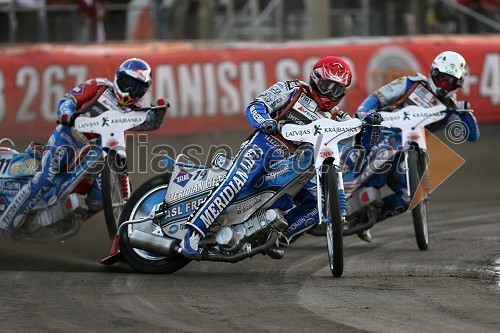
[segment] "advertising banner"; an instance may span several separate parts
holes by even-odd
[[[335,55],[344,58],[352,67],[354,78],[346,97],[340,106],[352,115],[365,97],[378,87],[398,77],[419,72],[428,77],[430,65],[436,54],[446,50],[453,50],[462,54],[468,63],[468,76],[458,98],[471,102],[476,118],[481,122],[500,120],[500,36],[461,36],[453,37],[431,36],[425,37],[350,39],[273,44],[223,44],[207,47],[191,44],[153,43],[149,44],[68,46],[42,45],[0,48],[0,137],[22,138],[29,137],[47,138],[55,126],[58,100],[70,89],[89,78],[105,77],[113,81],[115,72],[120,63],[131,57],[139,57],[149,62],[153,70],[153,85],[145,100],[146,104],[154,99],[164,97],[172,104],[163,127],[151,134],[172,135],[231,130],[251,130],[245,118],[245,107],[265,89],[278,80],[301,79],[307,82],[312,65],[322,56]]]

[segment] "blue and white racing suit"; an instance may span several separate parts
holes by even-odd
[[[90,143],[87,137],[71,126],[58,125],[53,132],[44,148],[41,165],[41,169],[35,175],[16,195],[0,218],[0,228],[8,232],[12,232],[24,222],[26,216],[37,204],[45,193],[53,186],[55,177],[71,162],[77,150]],[[57,116],[59,120],[64,119],[68,120],[75,112],[84,110],[94,116],[98,115],[108,109],[123,110],[129,110],[129,108],[120,106],[117,98],[113,91],[113,83],[105,78],[90,79],[74,88],[62,98],[58,105]],[[148,131],[160,127],[163,120],[164,112],[149,110],[145,123],[138,126],[132,130]],[[94,181],[87,200],[90,209],[95,210],[91,214],[102,209],[102,195],[99,181]],[[105,107],[98,102],[101,96],[106,97],[107,101],[112,101],[113,106],[109,105]]]
[[[351,192],[361,187],[374,187],[379,189],[386,185],[394,192],[384,197],[382,206],[376,221],[381,221],[405,211],[408,209],[406,177],[399,165],[402,145],[400,131],[381,127],[377,143],[369,151],[365,151],[364,156],[354,149],[346,151],[343,155],[344,163],[344,184],[346,191]],[[429,87],[427,79],[424,75],[418,73],[412,76],[405,76],[397,79],[383,86],[367,97],[359,107],[356,115],[361,119],[371,110],[379,110],[394,111],[408,105],[417,105],[423,107],[429,107],[435,105],[439,101],[450,108],[463,108],[466,102],[456,102],[456,95],[444,100],[438,100]],[[475,118],[470,112],[450,113],[444,119],[426,128],[432,132],[443,129],[449,122],[459,120],[464,125],[464,129],[468,134],[467,141],[476,141],[479,137],[479,129]],[[365,159],[360,163],[360,157]]]
[[[322,117],[334,118],[339,121],[351,118],[347,114],[337,109],[335,114],[319,110],[318,106],[310,94],[310,86],[299,80],[278,82],[266,90],[247,106],[246,113],[247,120],[257,130],[243,145],[225,179],[211,194],[190,218],[187,224],[194,228],[204,237],[222,212],[228,207],[239,192],[252,185],[252,181],[259,178],[266,172],[272,163],[288,158],[292,153],[287,145],[279,139],[277,133],[270,134],[267,127],[270,120],[278,118],[299,124],[305,124]],[[275,204],[283,211],[290,209],[285,216],[289,226],[285,231],[283,236],[285,243],[289,243],[292,238],[302,233],[313,226],[318,222],[318,215],[316,195],[310,188],[317,186],[310,181],[294,198],[280,200]],[[297,207],[292,207],[294,202]]]

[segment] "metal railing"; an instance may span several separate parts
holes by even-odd
[[[489,32],[500,32],[500,23],[496,20],[459,4],[452,0],[430,0],[431,5],[440,2],[455,12],[459,14],[452,23],[453,28],[441,31],[429,29],[421,13],[401,12],[402,2],[409,7],[416,0],[405,2],[386,1],[384,8],[373,8],[371,0],[360,0],[357,7],[330,8],[328,13],[330,25],[328,33],[331,37],[414,34],[437,33],[468,33],[472,24],[478,24],[482,27],[487,27]],[[215,39],[226,40],[278,41],[308,38],[305,27],[314,24],[314,18],[305,14],[311,0],[294,1],[276,0],[249,0],[245,2],[234,0],[226,0],[214,13]],[[83,43],[91,41],[82,32],[81,26],[84,16],[75,4],[63,5],[47,4],[45,0],[39,0],[29,7],[20,6],[17,0],[0,0],[0,44],[44,42]],[[133,1],[128,4],[110,4],[107,8],[107,13],[104,20],[107,40],[120,41],[133,41],[134,35],[127,32],[135,22],[131,22],[130,17],[137,17],[144,12],[148,13],[147,18],[153,28],[149,38],[153,40],[169,40],[168,30],[172,28],[165,16],[171,9],[161,0],[151,1]],[[159,34],[156,28],[161,28],[168,33]],[[318,2],[327,0],[315,0],[314,5]]]

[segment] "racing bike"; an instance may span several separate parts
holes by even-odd
[[[407,201],[412,204],[411,211],[417,245],[420,250],[427,250],[429,245],[428,208],[430,200],[431,184],[430,172],[427,168],[429,162],[429,158],[425,127],[441,120],[450,112],[469,112],[473,110],[449,110],[442,103],[434,106],[425,108],[417,105],[409,105],[393,112],[379,111],[382,117],[381,130],[386,127],[401,137],[402,168],[397,169],[405,175],[407,190]],[[368,179],[364,179],[353,186],[347,186],[346,194],[349,214],[347,221],[358,216],[368,216],[367,222],[350,228],[346,225],[344,229],[344,235],[350,235],[371,228],[377,221],[377,216],[381,206],[381,198],[380,189],[372,186],[364,186]],[[377,164],[377,158],[365,158],[361,173],[371,168],[381,170],[385,167]]]
[[[141,124],[146,120],[146,111],[152,108],[143,109],[127,112],[109,110],[94,117],[89,116],[88,111],[74,114],[74,130],[94,136],[90,143],[75,151],[73,160],[55,177],[54,184],[42,197],[38,203],[30,210],[24,223],[13,231],[12,239],[16,241],[51,241],[68,239],[78,233],[84,221],[103,209],[109,236],[113,238],[116,233],[120,214],[131,193],[131,185],[127,172],[125,131]],[[5,138],[0,141],[0,203],[0,214],[14,198],[17,192],[35,176],[41,165],[41,154],[34,154],[31,149],[25,152],[17,151],[12,140]],[[100,182],[102,193],[102,205],[97,206],[90,201],[91,188],[95,182]],[[32,142],[29,147],[43,151],[44,145]],[[101,106],[110,105],[102,102]]]
[[[316,186],[320,219],[319,223],[326,224],[327,236],[327,248],[331,273],[337,278],[343,274],[343,244],[342,239],[343,215],[346,211],[339,154],[339,142],[357,134],[362,128],[359,118],[340,122],[325,118],[304,125],[284,124],[280,133],[285,140],[296,143],[299,147],[292,156],[276,163],[249,188],[239,192],[209,231],[208,235],[199,243],[202,250],[202,261],[227,262],[235,263],[258,254],[263,254],[275,259],[282,259],[284,251],[276,248],[278,237],[288,226],[285,215],[275,204],[285,195],[295,196],[314,176],[320,186]],[[186,156],[180,155],[174,160],[166,155],[165,162],[171,170],[152,178],[136,189],[125,205],[120,218],[120,225],[108,257],[101,260],[102,264],[112,264],[123,258],[135,271],[147,273],[172,273],[184,267],[191,261],[180,254],[180,243],[186,232],[185,224],[189,217],[225,176],[234,160],[222,154],[216,154],[211,166],[199,165],[189,162]]]

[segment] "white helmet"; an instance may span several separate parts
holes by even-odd
[[[463,84],[467,73],[465,60],[459,53],[452,51],[444,51],[435,58],[432,64],[430,73],[431,79],[429,81],[431,89],[438,98],[450,98]]]

